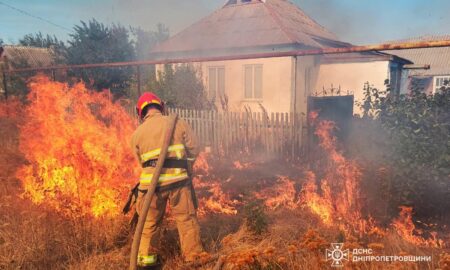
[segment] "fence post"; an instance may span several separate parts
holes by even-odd
[[[207,140],[206,135],[205,129],[206,131],[205,111],[201,110],[200,113],[200,127],[203,144],[205,145]]]
[[[285,155],[285,151],[284,153],[285,147],[284,148],[285,140],[284,132],[285,122],[285,113],[281,113],[281,121],[280,125],[281,131],[280,148],[281,154],[282,156]]]
[[[256,119],[257,126],[256,130],[257,134],[257,139],[258,137],[257,142],[258,146],[261,146],[262,140],[261,123],[262,125],[261,120],[261,112],[257,112],[257,121]]]
[[[270,151],[269,142],[269,132],[268,125],[269,115],[265,113],[263,113],[263,119],[264,137],[264,141],[265,149],[268,153]]]
[[[227,112],[226,123],[226,131],[227,137],[228,151],[230,151],[232,143],[233,137],[233,133],[232,135],[233,130],[232,123],[233,123],[232,119],[233,115],[233,112]]]
[[[276,129],[276,142],[275,140],[276,146],[276,151],[280,156],[281,150],[281,140],[280,136],[281,132],[280,120],[280,113],[277,112],[276,115],[276,125],[275,123]]]
[[[229,125],[230,131],[230,144],[231,146],[235,146],[234,141],[235,143],[236,133],[235,135],[236,130],[235,125],[236,113],[234,112],[230,112],[230,121]]]
[[[7,77],[5,72],[2,73],[3,79],[4,95],[6,101],[8,99],[8,95],[7,82]]]
[[[293,160],[295,156],[295,152],[294,148],[295,144],[294,127],[294,113],[292,112],[290,112],[289,117],[289,122],[290,126],[289,133],[290,141],[291,153],[291,157]]]
[[[217,111],[217,124],[218,130],[216,134],[217,134],[218,152],[219,154],[221,148],[223,152],[224,145],[223,135],[223,125],[222,127],[223,121],[223,113],[218,113]],[[221,154],[223,154],[222,152]]]

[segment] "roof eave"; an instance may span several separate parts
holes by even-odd
[[[401,65],[412,64],[412,62],[408,60],[392,55],[384,53],[381,53],[377,51],[371,51],[367,52],[356,52],[348,53],[328,54],[323,56],[320,62],[323,64],[347,63],[369,62],[384,61],[388,61],[397,63]]]
[[[238,47],[232,48],[220,48],[207,50],[203,50],[177,51],[170,51],[166,52],[154,51],[150,54],[149,58],[158,60],[163,59],[178,59],[198,57],[232,56],[249,54],[260,53],[280,52],[284,52],[298,50],[303,50],[318,49],[312,47],[301,44],[294,44],[288,43],[290,44],[263,45],[265,46]]]
[[[388,56],[391,58],[391,61],[404,65],[409,64],[413,64],[415,63],[407,59],[400,57],[396,55],[391,54],[383,52],[377,51],[377,53]]]

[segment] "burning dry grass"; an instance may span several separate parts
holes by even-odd
[[[118,118],[109,110],[99,115],[93,110],[97,105],[106,107],[117,105],[97,100],[101,94],[91,96],[80,84],[69,90],[65,84],[53,83],[43,77],[34,81],[40,92],[32,94],[36,99],[25,115],[15,114],[14,105],[0,106],[0,144],[4,150],[0,155],[6,162],[1,163],[0,210],[0,269],[126,269],[128,260],[130,235],[126,218],[116,214],[127,181],[132,181],[134,173],[126,151],[127,126],[122,126],[123,116],[120,112]],[[337,147],[332,135],[333,123],[320,122],[317,131],[322,151],[325,156],[310,166],[271,161],[217,159],[202,153],[195,166],[196,176],[194,180],[200,203],[199,210],[203,241],[210,254],[199,254],[199,260],[206,263],[197,269],[323,269],[329,267],[330,262],[325,261],[325,249],[330,247],[330,243],[343,242],[345,248],[372,248],[376,254],[399,255],[433,255],[433,261],[424,263],[385,263],[345,262],[346,266],[358,269],[449,269],[450,257],[441,234],[419,231],[413,221],[413,209],[403,208],[396,219],[391,221],[392,225],[382,226],[369,216],[362,213],[361,185],[363,170],[355,161],[347,160]],[[179,252],[179,244],[173,220],[167,218],[161,245],[166,269],[193,269],[184,265]],[[259,204],[263,211],[247,214],[244,207],[254,203]],[[106,190],[114,193],[97,201],[96,190]],[[65,188],[67,182],[83,188],[83,193]],[[72,167],[73,175],[55,173],[65,167]],[[60,104],[47,88],[65,97]],[[27,136],[33,129],[38,134],[37,139]],[[95,205],[110,211],[96,211]],[[20,170],[19,179],[14,178],[16,170]],[[46,200],[36,201],[35,195],[42,197]],[[84,106],[82,99],[93,106]],[[119,148],[107,154],[101,152]],[[27,117],[28,122],[23,122],[22,117]],[[37,108],[42,108],[42,116]]]
[[[24,195],[37,204],[43,204],[69,216],[82,216],[89,215],[114,217],[120,213],[120,199],[127,188],[136,178],[135,170],[136,166],[129,166],[135,162],[129,147],[126,143],[134,127],[132,120],[121,106],[110,101],[107,93],[93,93],[88,91],[83,84],[77,84],[70,88],[67,84],[52,82],[47,77],[37,76],[29,83],[30,91],[28,95],[29,105],[22,110],[22,116],[25,120],[24,124],[20,126],[20,149],[30,163],[21,167],[17,175],[22,182],[25,191]]]

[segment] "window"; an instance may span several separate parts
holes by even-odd
[[[224,96],[225,92],[225,68],[223,67],[209,67],[208,73],[209,75],[209,97],[212,98],[216,98],[217,94],[220,97]]]
[[[263,66],[261,65],[245,65],[244,68],[244,98],[247,99],[262,99],[262,78]]]
[[[434,78],[433,93],[436,93],[440,91],[442,87],[447,86],[445,87],[450,87],[450,76],[435,76]]]

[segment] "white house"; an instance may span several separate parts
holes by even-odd
[[[210,62],[193,63],[200,69],[210,97],[218,101],[223,95],[228,97],[228,106],[231,111],[239,111],[249,106],[253,111],[259,111],[263,107],[270,112],[294,112],[307,113],[307,100],[310,95],[323,95],[323,89],[340,88],[342,93],[354,93],[356,101],[361,99],[364,83],[368,82],[383,89],[386,78],[399,82],[402,66],[410,62],[396,56],[378,52],[320,56],[306,56],[244,59]],[[341,41],[332,33],[307,16],[300,8],[286,0],[230,0],[221,8],[173,36],[153,49],[151,58],[162,59],[208,57],[213,56],[225,56],[326,48],[336,48],[352,46],[351,44]]]

